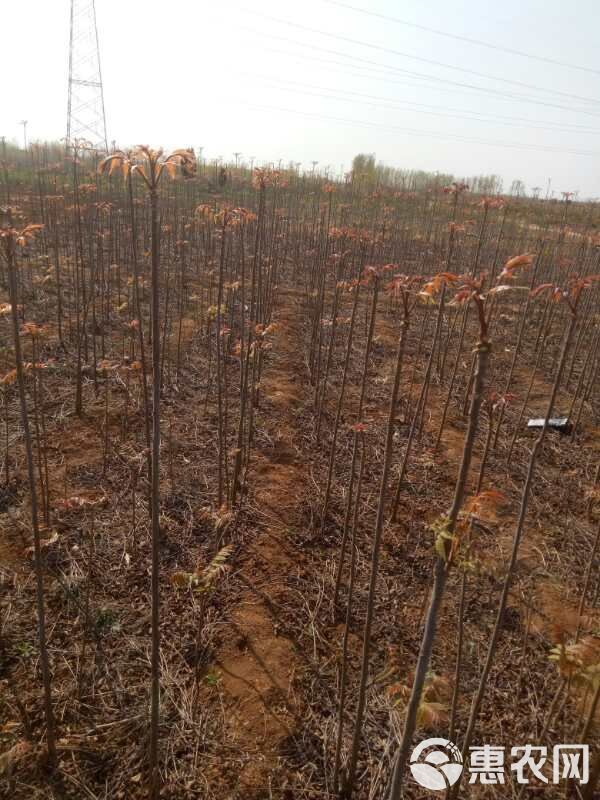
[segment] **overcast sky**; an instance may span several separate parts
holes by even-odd
[[[194,0],[96,0],[108,133],[120,146],[141,143],[169,146],[204,146],[204,156],[232,158],[234,150],[261,161],[296,160],[308,167],[313,159],[335,172],[348,168],[356,152],[371,152],[390,165],[465,175],[499,173],[508,187],[513,178],[545,190],[550,177],[554,191],[579,190],[581,196],[600,196],[600,58],[597,44],[600,21],[600,0],[505,0],[500,4],[473,0],[348,0],[337,4],[326,0],[234,0],[210,3]],[[69,22],[70,0],[19,0],[2,7],[0,135],[22,141],[21,119],[28,119],[28,139],[60,139],[66,132]],[[464,39],[484,41],[489,47]]]

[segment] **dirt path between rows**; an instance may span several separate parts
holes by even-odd
[[[216,659],[223,688],[229,701],[226,715],[230,728],[230,736],[247,756],[247,764],[240,775],[240,788],[247,798],[268,797],[282,742],[293,733],[300,710],[293,692],[293,678],[299,662],[294,643],[279,632],[277,605],[290,602],[285,585],[286,577],[302,563],[301,554],[295,552],[287,533],[299,522],[299,505],[307,482],[306,467],[301,463],[297,443],[301,434],[294,414],[306,404],[306,369],[303,359],[302,328],[302,303],[300,294],[292,289],[281,288],[273,321],[278,325],[273,347],[261,379],[261,399],[257,422],[257,434],[250,477],[251,493],[249,503],[264,522],[243,556],[241,579],[246,587],[230,618],[235,634],[222,648]]]

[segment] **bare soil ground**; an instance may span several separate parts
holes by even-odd
[[[208,402],[193,319],[184,325],[188,354],[181,381],[165,393],[165,455],[177,465],[177,481],[165,469],[161,525],[164,533],[162,597],[163,641],[162,748],[165,797],[246,800],[333,798],[332,771],[342,627],[330,604],[343,518],[362,350],[353,353],[348,404],[344,411],[330,515],[321,534],[320,519],[330,428],[339,386],[343,346],[336,348],[322,441],[314,440],[314,393],[307,366],[306,295],[288,275],[277,292],[274,320],[278,328],[264,365],[247,493],[241,511],[217,512],[207,498],[215,436],[215,404]],[[112,392],[107,416],[103,399],[87,386],[85,415],[79,420],[60,397],[60,375],[48,377],[48,390],[58,401],[48,423],[52,523],[59,540],[47,548],[50,641],[61,760],[58,776],[49,776],[37,750],[0,786],[6,797],[132,798],[144,796],[150,620],[148,603],[150,555],[146,529],[147,497],[132,477],[139,468],[144,418],[133,402],[124,423],[126,392]],[[545,447],[503,637],[476,739],[509,745],[536,739],[557,684],[555,669],[546,656],[559,628],[571,633],[595,524],[582,511],[600,444],[589,414],[575,440],[552,436]],[[439,450],[433,449],[446,387],[434,381],[424,427],[409,463],[398,523],[386,523],[373,642],[375,646],[359,771],[359,798],[380,798],[393,744],[388,731],[400,730],[401,714],[387,692],[391,682],[409,683],[416,659],[431,579],[432,541],[428,525],[449,506],[465,436],[459,383]],[[0,740],[4,751],[24,734],[19,702],[36,730],[42,719],[32,595],[33,577],[27,519],[14,513],[15,498],[25,494],[23,455],[19,452],[0,500],[0,532],[3,630],[0,646],[2,677]],[[516,445],[518,457],[506,463],[506,441],[490,454],[485,486],[502,485],[509,500],[493,530],[481,530],[476,547],[483,571],[467,588],[465,652],[457,730],[461,737],[488,640],[513,530],[530,437],[525,432]],[[400,320],[387,308],[379,312],[368,392],[369,446],[357,549],[357,591],[349,638],[351,673],[344,750],[346,754],[355,704],[373,521],[382,455],[381,442]],[[235,547],[230,569],[209,602],[200,651],[196,646],[198,609],[193,599],[172,589],[169,576],[215,554],[215,536]],[[453,678],[460,574],[451,577],[432,665],[437,674]],[[407,435],[406,402],[419,392],[419,371],[410,394],[407,386],[417,347],[417,329],[410,336],[396,443],[398,460]],[[574,726],[587,701],[573,692],[549,733],[557,740]],[[541,375],[535,382],[529,410],[538,414],[550,387]],[[474,787],[466,797],[505,797],[493,787]],[[472,491],[484,448],[481,430],[470,482]],[[597,630],[600,613],[592,607],[583,622],[587,632]],[[496,376],[505,375],[509,354],[497,348]],[[523,368],[514,391],[523,396],[531,374]],[[407,797],[427,797],[411,785]],[[82,498],[82,504],[70,506],[64,499]]]

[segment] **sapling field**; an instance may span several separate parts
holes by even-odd
[[[521,786],[507,763],[500,782],[464,774],[444,791],[447,798],[595,798],[599,780],[600,684],[600,208],[568,194],[549,200],[480,193],[480,185],[362,171],[360,158],[343,181],[288,169],[209,166],[184,147],[170,152],[141,147],[103,157],[80,141],[69,150],[51,145],[3,152],[0,222],[0,795],[12,798],[282,798],[368,800],[445,796],[420,787],[409,770],[411,751],[422,738],[439,737],[455,742],[466,764],[474,746],[588,744],[590,779],[553,782],[547,768]]]

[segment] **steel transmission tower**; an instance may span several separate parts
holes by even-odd
[[[71,0],[68,99],[67,133],[66,140],[69,146],[75,139],[85,139],[98,149],[107,152],[108,146],[104,101],[94,0]]]

